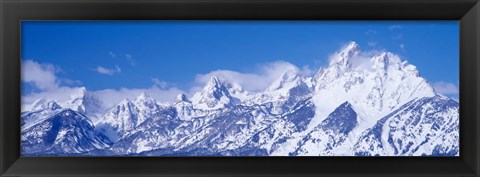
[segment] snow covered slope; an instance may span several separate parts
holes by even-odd
[[[41,99],[34,103],[31,110],[22,113],[22,154],[39,155],[47,155],[55,153],[75,155],[134,155],[157,156],[313,156],[367,156],[371,155],[392,156],[459,156],[459,103],[437,93],[420,74],[416,67],[392,53],[384,51],[378,52],[363,52],[357,43],[351,42],[330,57],[328,66],[319,69],[314,76],[304,75],[298,69],[286,68],[282,75],[265,90],[257,92],[248,92],[239,84],[220,79],[214,76],[206,83],[205,87],[190,98],[183,94],[178,95],[173,103],[159,105],[153,98],[146,94],[142,94],[132,100],[126,99],[107,111],[97,111],[95,107],[106,107],[84,89],[67,101],[63,101],[59,104],[52,100]],[[93,125],[87,117],[99,117]]]
[[[96,124],[97,129],[104,134],[109,137],[112,142],[116,142],[120,138],[129,131],[136,129],[136,127],[144,122],[148,119],[156,116],[160,111],[160,107],[155,100],[145,93],[144,92],[132,101],[125,99],[119,104],[111,110],[100,120]]]
[[[93,125],[89,119],[83,115],[77,112],[67,108],[68,109],[57,109],[51,114],[45,115],[45,117],[40,118],[31,125],[29,123],[24,125],[22,128],[21,139],[21,154],[29,156],[31,155],[35,156],[37,155],[41,156],[46,155],[62,155],[75,154],[97,149],[102,149],[110,145],[103,135],[96,132]]]
[[[446,156],[459,156],[459,104],[448,98],[440,96],[429,97],[413,100],[380,120],[371,128],[364,132],[355,145],[353,149],[356,155],[374,155],[419,156],[427,155]]]

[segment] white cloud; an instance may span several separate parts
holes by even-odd
[[[125,57],[128,62],[131,66],[135,66],[136,64],[135,60],[133,59],[132,55],[128,54],[126,54]]]
[[[22,110],[23,110],[36,100],[43,98],[56,100],[56,101],[68,99],[72,94],[77,93],[80,87],[67,87],[61,85],[79,85],[82,83],[80,81],[63,78],[60,78],[55,74],[62,71],[61,68],[55,66],[51,64],[39,63],[35,61],[31,60],[26,60],[22,62],[22,81],[27,83],[31,83],[37,90],[21,97],[22,103]]]
[[[153,78],[151,79],[155,86],[158,86],[159,88],[163,88],[162,89],[167,87],[168,85],[169,87],[169,83],[168,83],[164,81],[162,81],[157,78]]]
[[[116,54],[114,52],[110,51],[109,54],[112,58],[116,58]]]
[[[22,110],[27,110],[32,103],[37,100],[43,98],[54,100],[58,102],[62,102],[70,99],[72,95],[78,94],[83,87],[78,87],[64,86],[67,85],[80,85],[81,81],[59,78],[54,74],[60,71],[60,68],[57,68],[50,64],[41,64],[31,60],[27,60],[22,63],[22,82],[31,83],[40,90],[38,91],[22,95]],[[100,99],[104,103],[107,108],[115,105],[125,98],[129,99],[133,99],[144,92],[150,95],[158,101],[165,102],[173,102],[176,96],[181,93],[185,93],[185,92],[175,87],[166,88],[172,85],[155,78],[151,78],[155,85],[154,85],[149,88],[131,88],[109,89],[89,91]],[[109,74],[109,75],[121,72],[121,68],[117,65],[114,69],[109,69],[98,66],[96,71],[103,74]]]
[[[405,51],[405,46],[402,42],[402,44],[399,45],[401,46],[399,46],[404,53]]]
[[[102,67],[103,66],[96,66],[98,67],[94,70],[101,74],[110,75],[112,75],[116,73],[120,73],[121,72],[121,68],[117,65],[116,64],[115,68],[110,69]]]
[[[395,30],[400,29],[403,27],[399,25],[391,25],[387,28],[392,31]]]
[[[57,78],[55,74],[58,71],[53,65],[49,64],[43,64],[36,62],[32,60],[26,60],[22,62],[22,81],[25,82],[33,84],[35,87],[41,90],[47,90],[55,88],[57,88],[59,84]]]
[[[459,94],[459,89],[457,85],[453,83],[443,82],[445,81],[434,82],[433,85],[434,89],[439,93],[446,95],[455,95]]]
[[[240,84],[243,88],[249,91],[261,91],[267,88],[271,83],[279,78],[284,72],[292,70],[297,70],[300,74],[307,75],[311,75],[312,71],[306,66],[301,69],[292,64],[288,62],[282,61],[274,61],[276,62],[262,64],[257,66],[255,71],[248,73],[244,73],[236,71],[228,70],[218,70],[214,71],[204,74],[198,74],[195,79],[195,83],[198,84],[191,89],[190,88],[190,92],[194,92],[197,91],[205,85],[205,83],[209,81],[211,77],[216,76],[222,80],[225,80],[232,83],[236,83]]]

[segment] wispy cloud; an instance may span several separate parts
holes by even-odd
[[[72,95],[77,95],[85,88],[78,86],[82,84],[79,80],[60,78],[55,74],[61,72],[61,68],[55,66],[51,64],[41,63],[31,60],[24,60],[22,63],[22,82],[31,83],[37,90],[22,96],[22,111],[28,110],[33,102],[41,98],[45,98],[61,102],[70,99]],[[128,88],[112,89],[96,90],[88,91],[98,97],[107,108],[119,103],[123,98],[132,99],[144,92],[147,93],[157,100],[163,102],[173,102],[176,96],[181,93],[185,93],[184,91],[175,87],[168,83],[155,78],[152,78],[153,85],[148,88]],[[99,66],[94,70],[102,74],[110,75],[121,72],[121,68],[117,65],[111,69]]]
[[[114,52],[110,51],[109,54],[112,58],[116,58],[116,54]]]
[[[153,78],[151,79],[154,85],[158,87],[163,89],[168,87],[169,85],[170,84],[164,81],[159,80],[161,79],[155,78]]]
[[[397,29],[401,29],[403,27],[400,25],[390,25],[388,28],[390,31],[397,30]]]
[[[120,58],[124,58],[128,63],[129,65],[134,66],[136,65],[136,61],[134,60],[132,55],[130,54],[119,54],[118,56],[120,56]],[[108,53],[111,58],[117,58],[117,56],[117,54],[111,51],[108,52],[110,53]]]
[[[198,91],[205,83],[209,81],[211,77],[216,76],[222,80],[227,81],[231,83],[236,83],[240,85],[245,89],[252,92],[261,91],[265,89],[287,71],[296,71],[302,75],[310,75],[313,73],[307,66],[300,68],[288,62],[284,61],[276,61],[274,62],[261,64],[256,66],[255,71],[251,72],[241,72],[229,70],[217,70],[204,74],[198,74],[195,79],[196,84],[197,82],[197,87],[192,88],[190,91],[193,92]]]
[[[374,35],[378,32],[375,30],[367,30],[365,33],[365,35]]]
[[[69,85],[80,85],[83,83],[79,80],[65,79],[60,79],[62,84]]]
[[[64,100],[69,98],[76,93],[77,93],[80,87],[70,87],[64,85],[79,85],[83,84],[79,81],[65,78],[58,77],[57,73],[63,73],[64,71],[59,67],[52,64],[45,63],[41,63],[31,60],[23,60],[22,63],[22,82],[30,83],[37,89],[30,93],[26,95],[22,95],[22,111],[29,108],[27,107],[36,100],[41,98],[45,98],[55,100]]]
[[[35,87],[41,90],[46,90],[50,89],[57,88],[59,84],[57,76],[54,74],[59,71],[56,69],[54,65],[50,64],[44,64],[31,60],[25,60],[22,64],[22,81],[25,82],[33,84]]]
[[[455,95],[459,94],[459,89],[457,85],[456,84],[442,81],[440,81],[433,83],[433,85],[434,89],[439,93],[446,95]]]
[[[136,64],[135,60],[133,59],[132,55],[128,54],[126,54],[125,57],[127,61],[131,66],[135,66]]]
[[[121,68],[117,65],[116,64],[115,68],[113,68],[111,69],[100,66],[96,66],[98,67],[94,70],[97,72],[101,74],[109,75],[113,75],[114,74],[119,73],[121,72]]]
[[[405,45],[403,43],[399,45],[400,49],[404,52],[405,52]]]

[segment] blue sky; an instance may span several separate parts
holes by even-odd
[[[235,22],[219,21],[167,21],[145,22],[51,22],[33,21],[31,22],[22,22],[22,59],[31,61],[54,73],[55,84],[71,87],[84,86],[91,90],[130,88],[146,88],[157,85],[163,88],[170,87],[186,90],[194,86],[197,74],[204,74],[221,69],[249,73],[257,72],[261,65],[281,60],[302,67],[307,67],[314,70],[327,64],[328,57],[349,41],[357,41],[363,50],[387,50],[399,55],[417,67],[421,75],[430,82],[446,89],[445,94],[455,97],[458,93],[459,67],[459,23],[455,21],[388,21],[382,22],[352,21],[286,21],[282,22],[264,21],[239,21]],[[41,91],[36,84],[31,82],[23,86],[23,95]]]

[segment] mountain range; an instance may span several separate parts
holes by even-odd
[[[178,95],[170,104],[160,104],[145,92],[134,99],[125,99],[112,108],[102,110],[102,102],[84,88],[68,100],[50,100],[45,98],[35,101],[30,108],[21,113],[21,153],[25,156],[459,156],[459,103],[436,92],[432,86],[419,73],[415,66],[391,52],[379,52],[370,56],[364,56],[357,43],[351,42],[329,58],[328,66],[319,69],[313,76],[306,76],[297,70],[287,70],[265,90],[260,92],[247,92],[239,84],[213,76],[202,89],[190,98],[183,94]]]

